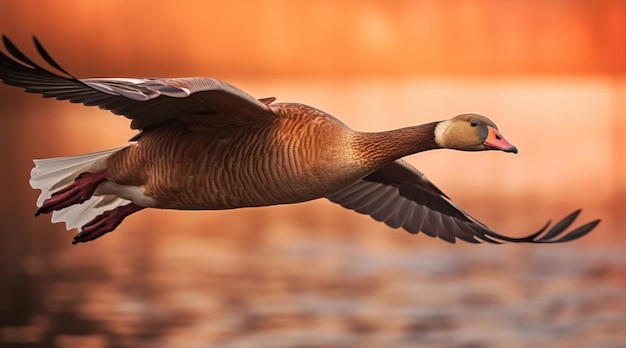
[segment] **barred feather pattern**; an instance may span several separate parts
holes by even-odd
[[[366,172],[353,174],[351,178],[345,177],[338,159],[349,162],[349,147],[337,145],[354,132],[323,112],[306,106],[286,104],[276,106],[278,117],[271,122],[257,124],[246,127],[202,127],[198,124],[187,124],[183,122],[173,122],[145,133],[138,139],[137,144],[115,154],[108,161],[108,176],[115,182],[130,185],[145,185],[145,194],[155,200],[158,208],[185,209],[224,209],[300,202],[320,198],[335,192],[364,176]],[[348,164],[344,169],[351,170],[356,166]],[[328,145],[320,148],[319,143]]]

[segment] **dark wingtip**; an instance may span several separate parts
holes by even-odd
[[[537,243],[558,243],[571,241],[583,237],[595,228],[601,221],[601,219],[597,219],[578,227],[559,238],[555,238],[562,234],[573,222],[579,215],[583,209],[578,209],[571,213],[560,221],[554,226],[541,238],[535,241]]]
[[[576,229],[557,241],[555,242],[564,242],[577,239],[582,237],[584,236],[593,230],[601,221],[601,219],[596,219]]]
[[[4,46],[8,53],[13,56],[16,64],[22,64],[27,66],[30,68],[43,70],[23,53],[18,49],[16,45],[13,44],[13,42],[3,35],[3,40]]]
[[[69,76],[73,78],[74,77],[70,74],[57,63],[45,49],[36,36],[33,35],[32,39],[33,39],[34,44],[38,52],[45,61],[53,67]]]
[[[597,219],[580,226],[569,231],[566,231],[580,214],[583,209],[578,209],[568,215],[556,223],[555,225],[548,229],[552,221],[549,221],[538,231],[530,235],[519,238],[514,238],[501,235],[487,229],[484,230],[477,227],[471,226],[474,230],[477,237],[482,240],[490,243],[494,243],[496,238],[498,243],[508,242],[517,243],[539,243],[544,244],[568,242],[580,238],[584,236],[594,229],[601,221],[601,219]]]
[[[545,235],[538,239],[538,241],[548,241],[559,235],[569,227],[579,215],[582,209],[578,209],[567,216],[555,224]]]
[[[20,64],[29,69],[50,74],[53,74],[39,65],[29,58],[21,51],[17,47],[7,36],[3,34],[2,38],[5,50],[14,58],[7,57],[8,59],[12,59],[14,64]],[[37,37],[33,35],[32,37],[34,45],[39,54],[48,64],[71,78],[76,80],[76,78],[60,66],[50,55],[45,49]]]
[[[2,33],[2,37],[3,43],[5,47],[9,45],[12,45],[12,43],[8,37],[7,35],[3,34]]]

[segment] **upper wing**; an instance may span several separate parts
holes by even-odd
[[[37,39],[33,38],[37,50],[45,61],[65,76],[51,72],[35,63],[18,50],[7,37],[3,36],[4,45],[11,57],[0,51],[0,78],[4,83],[24,88],[28,92],[41,94],[45,97],[50,97],[91,106],[97,106],[132,119],[131,128],[142,129],[166,120],[187,115],[212,115],[208,122],[236,124],[257,122],[275,116],[268,106],[269,99],[265,103],[254,98],[235,87],[217,79],[196,77],[186,78],[111,78],[77,79],[60,67],[44,49]]]
[[[562,235],[579,214],[580,210],[575,211],[547,230],[550,221],[540,230],[528,236],[519,238],[504,236],[493,231],[458,207],[420,172],[404,161],[397,160],[376,171],[353,185],[327,198],[345,207],[370,216],[394,228],[401,227],[411,233],[415,234],[421,231],[430,236],[439,238],[454,243],[456,238],[473,243],[485,242],[494,243],[510,242],[521,243],[553,243],[569,241],[583,236],[593,229],[601,220],[595,220]]]

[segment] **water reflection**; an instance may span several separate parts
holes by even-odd
[[[27,298],[41,300],[23,325],[2,326],[2,342],[32,342],[63,347],[88,346],[132,347],[143,346],[203,347],[210,344],[226,347],[260,346],[277,347],[311,347],[325,346],[348,347],[413,346],[423,344],[491,347],[508,346],[619,346],[626,338],[622,329],[626,304],[623,271],[626,255],[619,250],[587,250],[582,243],[560,245],[558,254],[548,248],[476,246],[450,246],[446,248],[390,248],[342,242],[333,238],[313,236],[326,235],[328,231],[307,230],[278,245],[270,240],[261,240],[257,243],[234,245],[227,237],[178,235],[161,236],[158,248],[146,247],[141,242],[121,243],[110,241],[81,248],[72,247],[56,253],[43,266],[43,272],[24,276],[38,285],[21,288],[33,292]]]

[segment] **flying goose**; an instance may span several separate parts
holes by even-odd
[[[517,148],[508,142],[489,118],[475,114],[463,114],[450,119],[389,131],[369,133],[352,130],[336,118],[316,108],[298,103],[274,103],[275,98],[256,99],[228,83],[213,78],[99,78],[77,79],[55,62],[35,37],[34,44],[39,54],[57,73],[45,69],[24,55],[7,37],[2,38],[8,55],[0,51],[0,79],[7,84],[23,88],[28,92],[108,110],[131,119],[131,128],[140,131],[127,146],[86,155],[35,160],[30,181],[32,188],[41,190],[35,216],[52,212],[52,222],[65,222],[67,229],[80,228],[72,244],[93,240],[115,229],[125,217],[145,208],[196,210],[212,210],[294,203],[325,198],[344,207],[372,217],[394,228],[402,228],[413,234],[420,232],[454,243],[456,238],[473,243],[483,242],[548,243],[565,242],[581,237],[596,227],[600,220],[594,220],[565,233],[581,211],[574,211],[549,229],[550,222],[533,234],[519,238],[498,234],[462,210],[420,172],[400,158],[422,151],[444,148],[468,151],[496,150],[517,153]]]

